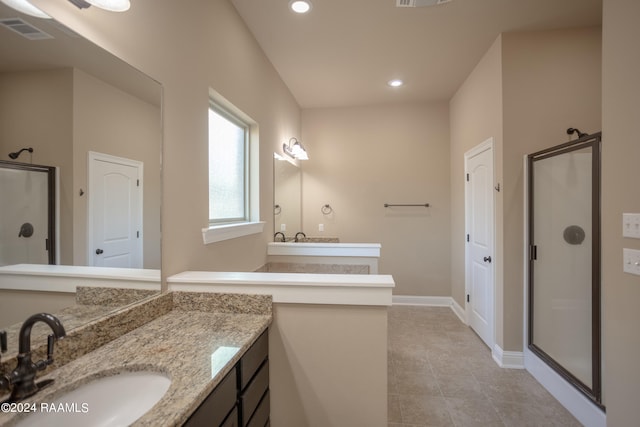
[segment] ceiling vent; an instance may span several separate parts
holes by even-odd
[[[28,39],[33,40],[53,39],[53,36],[50,35],[32,25],[25,21],[19,18],[9,18],[7,19],[0,19],[0,25],[1,25],[15,32]]]
[[[423,7],[439,5],[451,2],[453,0],[396,0],[396,7]]]

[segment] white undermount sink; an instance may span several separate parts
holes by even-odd
[[[80,386],[53,400],[35,404],[37,412],[28,416],[15,425],[19,427],[55,427],[59,426],[70,427],[91,427],[126,426],[132,424],[154,406],[164,396],[172,381],[165,375],[159,372],[143,371],[141,372],[123,372],[96,379]]]

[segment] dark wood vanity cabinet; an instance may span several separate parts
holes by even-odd
[[[235,366],[195,411],[183,426],[187,427],[265,427],[269,425],[270,404],[269,393],[268,333],[267,329],[256,341]]]

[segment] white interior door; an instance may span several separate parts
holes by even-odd
[[[493,139],[491,138],[465,154],[466,185],[465,198],[465,213],[467,230],[466,259],[466,285],[467,295],[466,312],[470,327],[476,332],[489,347],[493,350],[494,340],[494,297],[495,293],[494,274],[494,204]]]
[[[112,267],[143,268],[142,223],[142,162],[91,152],[89,152],[89,200],[88,263],[93,266]]]

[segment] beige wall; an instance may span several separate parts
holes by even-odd
[[[75,304],[76,293],[53,292],[27,291],[0,289],[0,301],[2,301],[2,310],[0,310],[0,328],[6,328],[11,325],[22,323],[29,316],[33,313],[43,312],[50,313],[55,313]]]
[[[274,151],[281,151],[282,143],[299,134],[300,113],[298,105],[229,1],[192,0],[186,8],[183,3],[169,0],[135,2],[127,13],[111,13],[92,8],[80,11],[67,2],[52,2],[44,0],[34,0],[33,3],[73,29],[163,84],[163,150],[162,231],[162,273],[164,277],[186,270],[231,270],[250,271],[265,263],[266,243],[273,238],[273,199],[272,168]],[[203,246],[201,229],[208,224],[207,117],[209,87],[214,89],[257,122],[260,130],[260,217],[267,222],[264,233]]]
[[[503,175],[504,257],[503,300],[502,307],[504,319],[503,342],[505,350],[517,351],[522,349],[523,311],[523,226],[524,222],[523,155],[568,141],[567,128],[576,127],[586,133],[601,131],[601,28],[587,28],[582,29],[539,32],[509,33],[503,35]]]
[[[73,87],[73,188],[70,192],[74,200],[74,255],[74,265],[87,265],[87,243],[87,195],[80,196],[79,189],[87,190],[87,152],[92,151],[122,157],[142,162],[144,170],[143,183],[144,198],[143,213],[144,257],[143,268],[160,269],[160,154],[162,137],[160,108],[122,91],[80,70],[75,69]]]
[[[452,220],[452,294],[459,303],[464,296],[464,246],[459,243],[464,237],[464,209],[463,152],[491,136],[496,138],[496,183],[500,183],[501,190],[496,199],[496,344],[506,351],[521,351],[523,347],[523,199],[523,155],[567,141],[566,128],[577,127],[586,132],[600,131],[601,32],[599,28],[581,29],[515,33],[504,33],[494,44],[451,101],[451,132],[452,210],[455,214]]]
[[[302,163],[303,177],[303,228],[307,236],[320,236],[337,237],[344,243],[382,243],[379,273],[393,275],[396,285],[394,295],[450,296],[449,275],[449,136],[447,103],[427,104],[406,104],[364,107],[304,110],[302,116],[303,141],[311,159]],[[431,207],[384,208],[384,203],[430,203]],[[333,213],[324,216],[320,209],[327,202],[333,209]],[[317,226],[324,223],[325,231],[320,233]]]
[[[339,427],[350,426],[387,427],[387,307],[274,304],[274,320],[270,329],[269,340],[271,406],[271,424],[280,427]]]
[[[501,156],[502,147],[502,39],[500,35],[450,101],[450,131],[451,135],[450,152],[451,208],[451,295],[462,308],[465,304],[465,186],[464,153],[490,138],[494,138],[494,173],[496,182],[501,182],[502,170]],[[501,306],[502,297],[501,254],[502,193],[497,193],[496,198],[496,252],[494,264],[496,278],[496,308]],[[501,330],[502,320],[501,310],[496,310],[496,322],[497,330]]]
[[[63,69],[23,72],[0,73],[0,155],[3,160],[9,160],[8,153],[30,146],[35,150],[32,155],[26,152],[22,153],[18,161],[28,163],[32,160],[36,164],[58,167],[60,180],[60,238],[61,263],[69,265],[73,263],[72,253],[73,249],[73,199],[72,195],[73,169],[72,155],[73,69]]]
[[[640,27],[637,22],[640,15],[640,3],[635,0],[604,0],[603,41],[603,90],[602,197],[602,226],[603,244],[602,249],[603,339],[605,357],[604,372],[604,390],[607,408],[607,426],[612,427],[624,427],[637,424],[640,414],[639,396],[640,392],[640,373],[637,356],[640,352],[640,335],[637,328],[640,323],[640,313],[636,305],[640,298],[640,277],[623,273],[622,248],[640,249],[640,241],[621,237],[622,212],[640,212],[640,200],[638,188],[640,173],[637,163],[640,158],[640,144],[638,140],[638,119],[640,115],[640,51],[637,44],[640,39]]]

